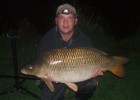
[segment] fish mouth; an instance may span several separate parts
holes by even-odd
[[[25,70],[23,69],[21,69],[21,73],[26,75],[27,74]]]

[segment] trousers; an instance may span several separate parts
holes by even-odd
[[[63,83],[55,83],[53,82],[54,87],[55,91],[53,92],[51,92],[45,84],[44,82],[41,82],[39,86],[41,94],[40,95],[40,100],[65,100],[65,96],[66,90],[69,88]],[[97,81],[94,79],[90,79],[82,82],[80,82],[74,83],[78,85],[78,90],[79,91],[75,92],[74,100],[88,100],[93,94],[96,89],[97,85]]]

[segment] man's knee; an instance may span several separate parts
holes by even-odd
[[[76,100],[88,100],[93,94],[96,89],[97,85],[97,81],[95,79],[91,79],[89,80],[88,80],[83,83],[79,84],[79,89],[76,93],[76,97],[75,95]]]

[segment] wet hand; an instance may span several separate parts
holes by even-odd
[[[98,69],[93,72],[93,76],[94,78],[98,76],[102,76],[103,75],[103,71],[99,69]]]

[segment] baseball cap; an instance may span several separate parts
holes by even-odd
[[[65,4],[61,5],[57,8],[56,15],[61,14],[59,13],[68,14],[74,14],[77,18],[77,13],[75,8],[69,4]]]

